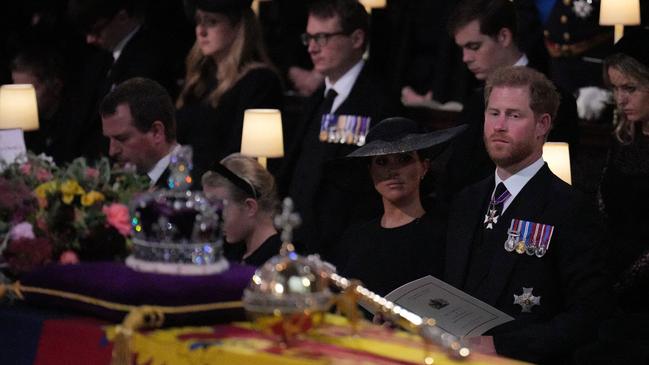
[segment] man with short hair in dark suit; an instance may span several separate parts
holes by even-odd
[[[493,72],[487,80],[485,91],[487,103],[484,119],[484,140],[488,154],[497,167],[494,174],[460,192],[453,201],[449,218],[444,280],[456,287],[514,317],[513,321],[495,328],[475,342],[477,349],[537,363],[568,364],[574,350],[594,337],[598,324],[611,310],[609,280],[604,268],[601,233],[596,210],[586,197],[553,174],[542,158],[542,148],[549,132],[559,103],[559,96],[551,82],[543,74],[526,67],[507,67]]]
[[[93,159],[107,153],[106,141],[101,136],[101,127],[97,112],[99,104],[104,96],[120,83],[134,77],[146,77],[156,81],[165,87],[172,97],[176,96],[180,79],[184,74],[184,57],[188,48],[178,40],[178,35],[169,34],[161,28],[153,28],[149,23],[147,17],[147,2],[138,0],[71,0],[69,6],[69,14],[82,30],[87,44],[93,46],[94,50],[89,50],[81,72],[82,76],[78,92],[83,98],[80,104],[86,109],[81,112],[83,123],[79,127],[77,133],[77,153]]]
[[[180,146],[176,143],[176,132],[175,109],[168,93],[162,86],[153,80],[142,78],[133,78],[122,83],[107,95],[103,100],[100,107],[102,122],[103,135],[109,139],[109,156],[119,163],[135,165],[137,172],[149,176],[151,187],[165,188],[170,174],[169,167],[172,153],[178,150]]]
[[[370,65],[362,58],[369,40],[369,17],[363,6],[357,0],[318,0],[310,5],[306,32],[302,36],[302,41],[307,47],[316,71],[325,76],[325,85],[315,92],[308,102],[306,118],[296,134],[295,143],[288,156],[282,175],[283,183],[289,186],[288,193],[295,201],[297,210],[303,215],[303,224],[296,232],[296,241],[301,244],[301,249],[310,252],[318,252],[326,255],[330,245],[338,241],[342,233],[352,220],[371,215],[362,211],[377,209],[374,213],[380,211],[380,201],[377,196],[372,196],[377,204],[345,190],[330,180],[330,170],[324,167],[326,162],[345,156],[357,148],[357,140],[340,140],[324,134],[329,128],[323,126],[328,122],[324,115],[333,114],[336,121],[333,125],[340,124],[340,116],[349,115],[362,118],[347,119],[342,127],[357,137],[373,123],[383,119],[397,109],[397,98],[388,97],[382,82],[371,73]],[[367,117],[371,118],[369,126],[361,123]]]
[[[535,7],[530,2],[515,2],[508,0],[462,0],[453,10],[449,18],[448,27],[449,33],[462,50],[462,60],[479,81],[483,81],[498,68],[510,66],[528,66],[541,71],[547,67],[539,57],[535,58],[523,51],[524,47],[520,43],[522,35],[519,31],[520,25],[516,7]],[[493,168],[493,164],[486,153],[482,138],[482,125],[485,102],[483,85],[473,92],[464,103],[464,108],[459,118],[460,123],[465,123],[469,125],[466,131],[456,139],[448,164],[447,181],[443,192],[445,200],[449,200],[452,194],[471,184],[480,180],[489,174]],[[568,93],[560,90],[561,94],[561,103],[548,140],[567,142],[574,146],[578,141],[577,109],[574,97]]]

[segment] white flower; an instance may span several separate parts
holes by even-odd
[[[585,87],[579,89],[577,100],[577,106],[579,117],[585,120],[596,120],[600,118],[607,105],[612,104],[613,101],[611,92],[607,90],[596,87]]]
[[[20,153],[15,159],[15,163],[19,164],[21,165],[26,163],[29,161],[26,153]]]
[[[47,162],[52,165],[55,166],[55,163],[52,157],[44,153],[40,153],[37,157],[39,160]]]
[[[33,228],[31,224],[27,222],[22,222],[12,227],[10,231],[10,236],[12,240],[27,239],[34,239],[35,237],[33,230]]]

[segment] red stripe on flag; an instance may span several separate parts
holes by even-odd
[[[38,350],[34,365],[50,365],[63,364],[68,365],[107,364],[111,361],[112,344],[108,344],[101,326],[106,323],[90,319],[70,319],[66,320],[48,320],[44,322],[38,346]]]

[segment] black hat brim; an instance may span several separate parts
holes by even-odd
[[[427,133],[416,133],[408,134],[394,141],[380,139],[374,140],[359,148],[346,156],[351,158],[368,157],[401,153],[430,149],[438,145],[441,145],[449,141],[464,131],[468,127],[465,125]]]
[[[443,152],[453,138],[467,129],[466,124],[453,128],[421,134],[410,134],[393,142],[378,140],[373,141],[349,154],[345,157],[328,161],[325,165],[324,178],[342,190],[359,194],[376,194],[369,171],[369,158],[382,155],[418,151],[421,157],[432,160]]]

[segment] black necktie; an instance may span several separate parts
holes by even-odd
[[[326,95],[321,104],[320,111],[321,109],[321,114],[326,114],[330,113],[335,99],[338,94],[337,93],[333,88],[332,88],[327,91]]]
[[[486,229],[492,229],[493,225],[497,224],[499,218],[502,213],[504,204],[511,195],[508,191],[504,184],[501,181],[497,186],[489,204],[488,210],[485,215],[484,223]]]

